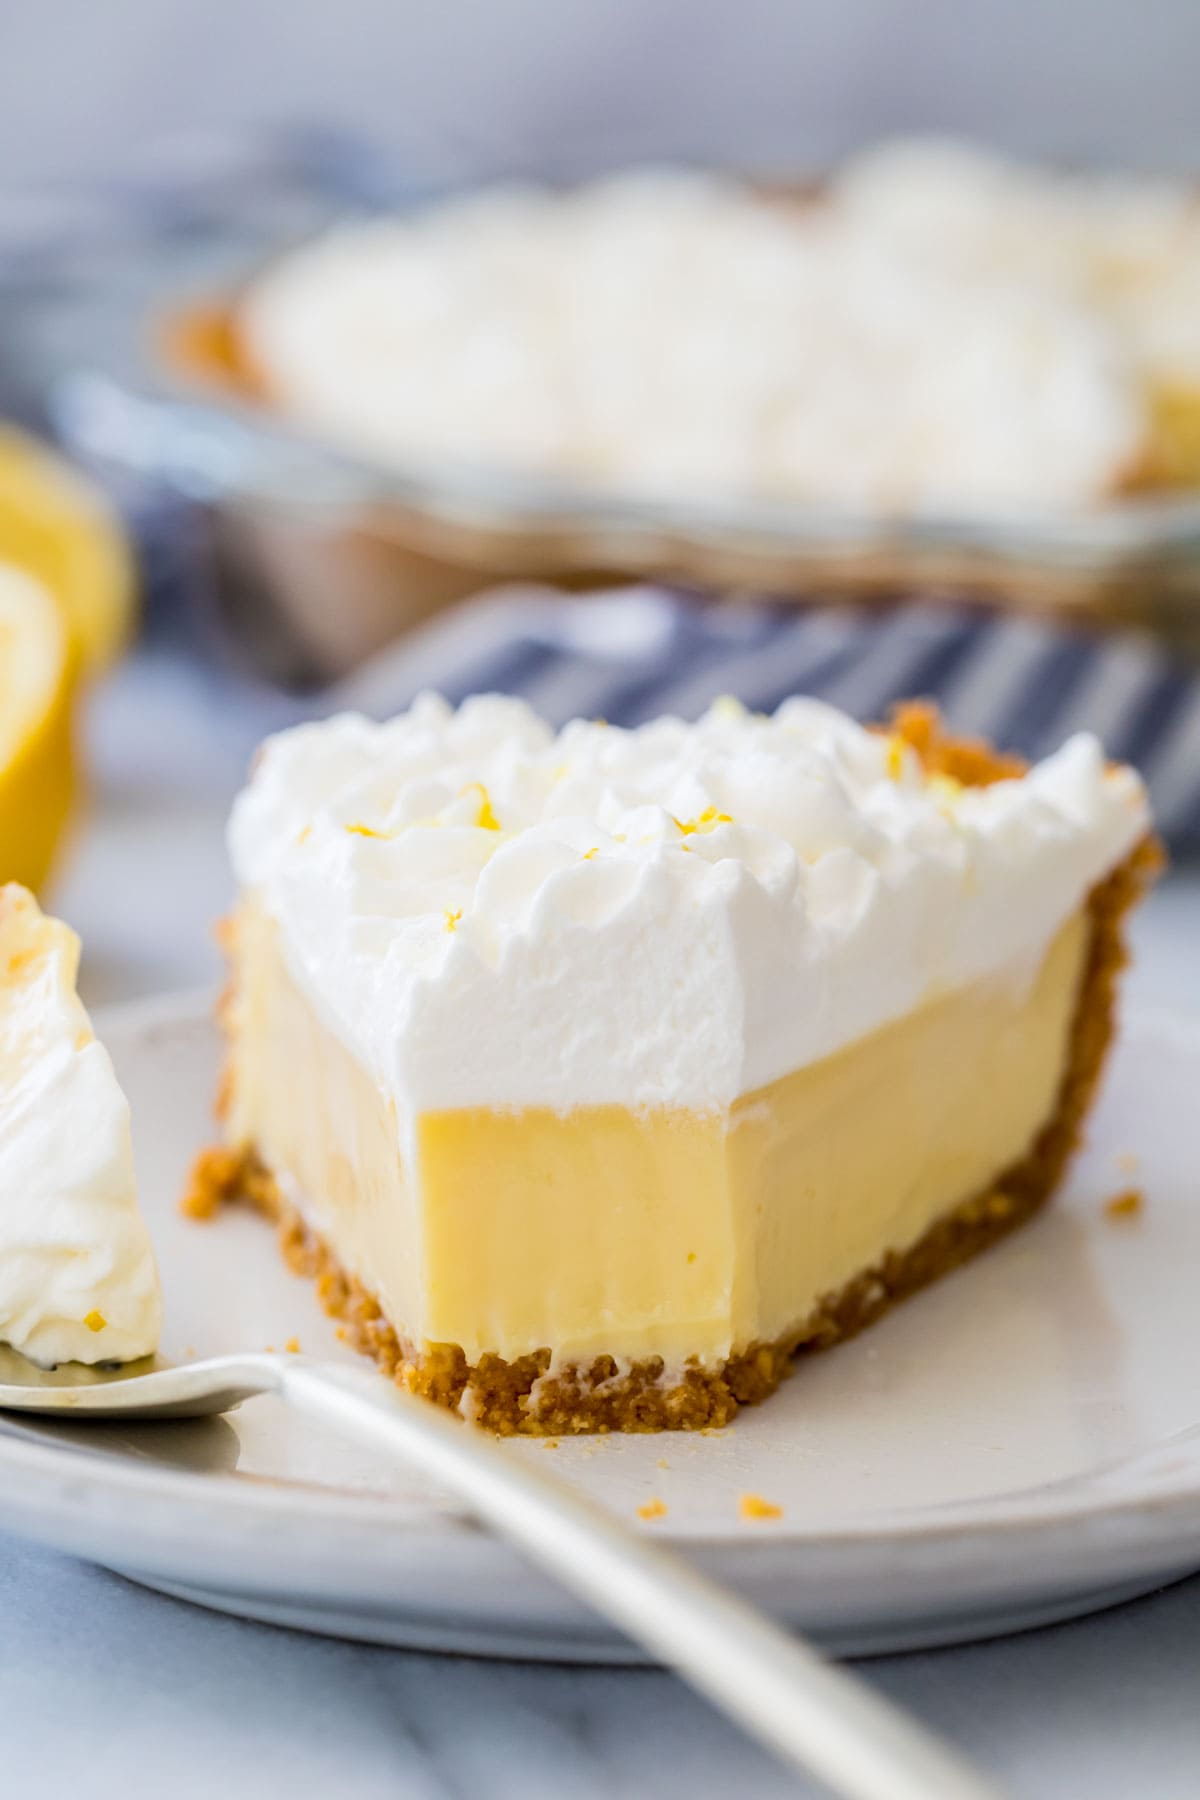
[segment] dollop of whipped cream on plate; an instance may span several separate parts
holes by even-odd
[[[42,914],[31,894],[12,884],[0,888],[0,1340],[42,1364],[133,1360],[156,1350],[161,1326],[161,1293],[151,1242],[137,1205],[129,1110],[106,1050],[96,1038],[75,989],[80,943],[65,925]]]
[[[1148,828],[1145,791],[1131,770],[1108,768],[1096,740],[1080,735],[1022,777],[971,790],[925,774],[912,749],[811,699],[789,699],[769,718],[720,700],[695,724],[668,717],[631,731],[578,720],[556,734],[517,699],[481,695],[454,709],[432,694],[383,725],[349,714],[268,738],[230,822],[231,855],[244,896],[275,921],[292,976],[406,1114],[459,1107],[617,1104],[717,1109],[952,990],[985,978],[1028,981],[1057,930]]]

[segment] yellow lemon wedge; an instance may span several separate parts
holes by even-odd
[[[0,560],[24,570],[41,582],[62,608],[84,671],[100,670],[112,660],[130,632],[135,609],[136,583],[132,556],[118,522],[101,495],[89,483],[33,438],[10,425],[0,425]]]
[[[70,810],[75,787],[72,730],[75,654],[65,618],[46,588],[20,570],[0,565],[0,882],[16,881],[35,890],[44,884]]]

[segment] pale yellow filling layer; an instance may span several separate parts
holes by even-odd
[[[392,1103],[316,1015],[285,970],[271,927],[247,908],[238,929],[238,998],[232,1014],[232,1138],[254,1144],[343,1262],[373,1293],[405,1341],[458,1343],[472,1362],[488,1350],[509,1359],[546,1347],[560,1360],[659,1355],[673,1368],[692,1357],[714,1363],[758,1340],[776,1340],[802,1325],[818,1303],[893,1250],[908,1249],[934,1222],[1021,1157],[1055,1107],[1086,947],[1087,925],[1082,915],[1065,926],[1034,976],[994,979],[932,1002],[916,1013],[713,1114],[586,1105],[570,1112],[473,1109],[422,1115],[406,1139]]]

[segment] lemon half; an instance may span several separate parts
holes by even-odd
[[[133,558],[118,522],[99,492],[35,439],[9,425],[0,425],[0,563],[9,563],[33,575],[61,605],[85,672],[96,671],[110,663],[130,633],[135,610],[136,582]]]
[[[0,883],[13,880],[36,890],[44,883],[71,806],[75,788],[72,723],[75,656],[68,624],[59,605],[43,585],[17,569],[0,566]]]

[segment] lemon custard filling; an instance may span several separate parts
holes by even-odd
[[[284,1220],[296,1258],[317,1269],[357,1338],[402,1379],[504,1430],[713,1423],[775,1383],[792,1346],[829,1333],[830,1306],[872,1308],[874,1272],[916,1263],[1002,1177],[1047,1150],[1081,1054],[1081,1017],[1103,971],[1096,897],[1137,852],[1149,825],[1141,784],[1082,737],[1031,771],[984,783],[922,752],[920,733],[872,733],[817,702],[791,700],[769,719],[720,701],[695,725],[668,718],[631,732],[581,720],[554,734],[521,703],[489,695],[452,709],[432,696],[383,726],[347,716],[268,740],[229,832],[240,896],[233,923],[224,1110],[227,1148],[208,1176],[230,1193],[243,1186]],[[987,1217],[1030,1210],[1020,1178]]]

